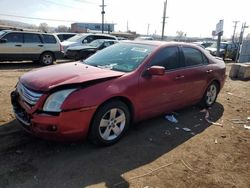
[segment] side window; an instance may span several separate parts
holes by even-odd
[[[203,54],[202,53],[203,63],[204,64],[209,64],[209,61],[207,57]]]
[[[230,44],[227,46],[228,51],[229,50],[233,49],[231,48],[233,47],[234,49],[234,46]]]
[[[21,33],[9,33],[7,34],[2,38],[5,39],[7,40],[7,43],[23,43],[23,34]]]
[[[161,50],[154,56],[153,60],[152,60],[150,65],[152,66],[154,65],[161,66],[165,67],[166,70],[172,70],[177,69],[182,67],[184,66],[180,64],[179,59],[179,55],[178,48],[176,47],[168,47],[166,48]]]
[[[38,34],[28,33],[24,33],[24,43],[41,43],[41,40]]]
[[[44,34],[42,35],[43,37],[43,42],[46,43],[53,44],[57,43],[57,42],[54,36],[52,35],[48,35]]]
[[[93,36],[89,36],[85,38],[82,42],[83,44],[86,39],[87,43],[89,43],[93,41],[94,40],[95,40]]]
[[[199,65],[203,63],[203,59],[202,55],[200,51],[196,49],[187,47],[183,47],[182,50],[184,55],[185,61],[186,66],[194,66]]]

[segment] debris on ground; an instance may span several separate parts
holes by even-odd
[[[19,150],[16,150],[16,153],[19,154],[23,154],[23,151]]]
[[[191,165],[186,162],[185,161],[181,159],[182,164],[190,170],[192,171],[194,170],[190,167]]]
[[[194,126],[194,127],[198,127],[202,124],[197,124],[195,125]]]
[[[215,125],[223,127],[224,126],[220,123],[217,123],[210,120],[209,119],[209,115],[210,117],[209,111],[206,109],[204,109],[199,112],[206,113],[205,118],[205,120],[209,123],[213,125]]]
[[[187,132],[191,132],[191,129],[187,128],[182,128],[183,130]]]
[[[250,126],[244,125],[244,128],[250,130]]]
[[[178,120],[173,116],[175,115],[166,115],[165,118],[166,119],[171,122],[174,123],[178,123]]]
[[[216,145],[218,142],[216,138],[214,142],[215,142]]]
[[[164,134],[167,135],[171,135],[170,131],[169,130],[165,130]]]

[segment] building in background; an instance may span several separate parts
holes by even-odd
[[[72,23],[71,26],[71,32],[82,33],[88,32],[90,31],[97,32],[101,32],[102,30],[102,24],[100,23]],[[104,26],[104,31],[105,33],[109,33],[114,31],[114,24],[109,23],[105,23]]]

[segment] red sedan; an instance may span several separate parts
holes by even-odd
[[[11,98],[16,119],[20,121],[24,128],[29,132],[42,138],[58,140],[78,139],[89,136],[94,143],[104,145],[108,145],[113,144],[121,138],[132,123],[145,119],[164,114],[183,107],[199,103],[205,106],[211,106],[216,100],[217,96],[225,81],[225,65],[223,61],[215,58],[203,49],[195,45],[183,43],[172,43],[151,41],[143,42],[135,41],[133,42],[125,42],[119,43],[100,51],[83,62],[76,62],[46,67],[34,70],[23,75],[20,79],[15,90],[11,94]]]

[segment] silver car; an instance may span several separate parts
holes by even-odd
[[[54,61],[62,56],[61,47],[59,39],[55,35],[51,34],[35,32],[14,31],[10,30],[4,30],[0,32],[0,61],[18,61],[31,60],[35,62],[39,62],[44,65],[51,65]]]

